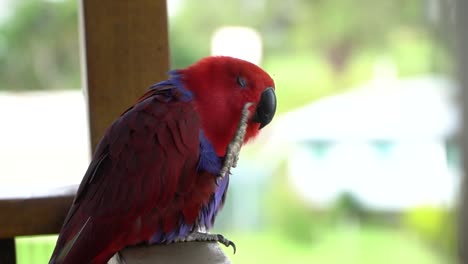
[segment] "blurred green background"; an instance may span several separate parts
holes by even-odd
[[[263,50],[260,64],[276,80],[279,116],[326,97],[352,92],[353,88],[373,79],[380,65],[390,62],[398,79],[424,75],[452,77],[454,60],[451,28],[453,20],[451,0],[390,0],[386,1],[364,0],[256,0],[204,0],[200,1],[168,0],[169,11],[171,68],[184,67],[211,53],[210,49],[212,34],[221,26],[237,26],[253,28],[261,36]],[[370,207],[352,191],[345,191],[333,198],[333,202],[318,206],[301,196],[290,182],[287,161],[280,157],[270,170],[253,173],[259,166],[255,165],[259,144],[247,150],[242,159],[250,160],[239,173],[249,174],[250,178],[264,174],[258,181],[236,180],[234,175],[226,207],[218,220],[216,229],[237,243],[238,253],[233,256],[228,248],[226,252],[234,263],[382,263],[448,264],[455,262],[456,251],[455,204],[422,204],[389,209]],[[76,89],[81,89],[78,30],[78,5],[76,0],[0,0],[0,92],[26,93],[30,91]],[[18,264],[46,263],[53,249],[56,236],[16,238]]]

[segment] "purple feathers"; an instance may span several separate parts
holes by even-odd
[[[225,177],[219,180],[218,185],[208,204],[202,207],[199,218],[199,225],[204,227],[207,229],[211,228],[214,222],[214,219],[221,206],[224,201],[225,193],[226,193],[229,181],[229,175],[226,175]],[[218,157],[212,145],[204,135],[202,131],[200,131],[200,158],[198,166],[198,170],[204,170],[212,174],[217,175],[221,168],[222,163],[222,159]]]
[[[193,231],[198,229],[200,227],[207,229],[211,228],[214,222],[216,216],[224,201],[229,181],[229,175],[225,175],[227,176],[219,180],[218,185],[215,191],[211,196],[209,203],[203,206],[199,214],[197,223],[195,225],[189,225],[185,223],[183,218],[181,217],[177,226],[173,231],[166,233],[159,231],[153,235],[149,241],[150,244],[170,243],[187,236]],[[197,169],[199,171],[205,171],[216,176],[219,172],[222,165],[222,158],[218,157],[212,145],[204,135],[203,131],[199,131],[200,148],[199,151],[200,154]],[[176,93],[181,96],[179,100],[190,101],[192,98],[192,93],[184,88],[181,83],[180,78],[176,71],[171,71],[170,74],[171,78],[169,80],[158,83],[150,87],[150,89],[157,89],[166,86],[174,86],[174,89],[169,89],[166,95],[169,100],[174,99]]]
[[[217,175],[219,172],[221,168],[221,160],[217,155],[212,145],[204,135],[203,131],[199,131],[200,147],[200,157],[198,167],[198,171],[206,171],[212,174]]]
[[[168,90],[168,94],[165,95],[169,97],[170,97],[174,96],[173,92],[181,94],[180,95],[179,100],[186,102],[192,100],[193,96],[191,92],[184,87],[182,83],[181,77],[177,70],[173,70],[168,73],[170,77],[168,80],[162,81],[153,85],[149,87],[149,90],[156,89],[167,86],[172,86],[176,88]]]

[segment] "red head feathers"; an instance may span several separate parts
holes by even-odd
[[[193,93],[195,105],[200,116],[205,135],[210,140],[219,156],[223,156],[229,142],[233,137],[238,125],[243,106],[248,102],[252,102],[251,112],[252,112],[245,137],[245,142],[256,136],[260,128],[269,123],[273,117],[276,107],[276,99],[274,93],[274,81],[267,73],[255,64],[239,59],[229,57],[216,56],[205,58],[190,66],[176,72],[181,76],[184,87]]]

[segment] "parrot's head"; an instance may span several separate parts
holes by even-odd
[[[192,92],[195,105],[200,116],[205,136],[211,141],[217,153],[220,157],[225,154],[226,148],[238,128],[243,108],[246,103],[251,102],[250,111],[244,143],[258,135],[259,130],[271,122],[276,110],[276,101],[274,80],[267,73],[255,64],[240,59],[223,56],[213,56],[204,58],[192,65],[182,70],[178,70],[185,88]]]

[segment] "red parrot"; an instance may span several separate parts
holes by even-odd
[[[270,76],[258,66],[243,60],[221,56],[205,57],[189,67],[169,72],[169,79],[155,84],[132,106],[121,115],[108,129],[98,145],[62,227],[50,263],[106,263],[117,252],[125,247],[142,243],[161,244],[182,241],[217,241],[235,247],[233,243],[221,235],[198,232],[209,229],[214,223],[215,217],[224,202],[229,180],[229,169],[235,166],[240,146],[257,135],[260,129],[269,123],[275,114],[276,106],[274,82]]]

